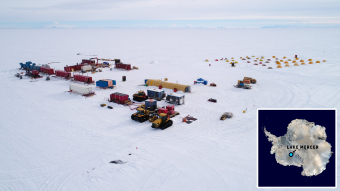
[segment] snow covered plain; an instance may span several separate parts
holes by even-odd
[[[0,29],[1,68],[0,73],[0,101],[1,109],[0,132],[0,190],[257,190],[257,168],[256,164],[257,108],[340,108],[339,60],[340,40],[340,29],[66,29]],[[111,103],[113,110],[98,106],[115,91],[131,95],[139,90],[149,89],[138,85],[144,83],[144,79],[161,79],[166,77],[171,81],[192,86],[192,93],[186,93],[186,104],[174,108],[182,114],[173,119],[174,125],[166,130],[152,129],[150,122],[138,123],[129,119],[133,111],[126,107]],[[43,79],[33,82],[27,78],[20,80],[13,75],[19,71],[19,62],[31,61],[38,64],[54,63],[50,66],[60,70],[66,65],[72,65],[92,56],[84,55],[96,55],[100,58],[119,58],[124,62],[130,62],[140,70],[128,71],[104,69],[102,73],[90,74],[94,80],[113,79],[117,81],[117,87],[112,90],[104,90],[93,87],[97,95],[86,99],[79,95],[67,93],[69,81],[52,78],[51,82]],[[251,56],[270,58],[275,55],[280,58],[284,56],[291,59],[297,54],[300,59],[327,60],[326,63],[304,65],[278,69],[273,61],[265,67],[253,65],[239,59],[240,57]],[[245,76],[256,78],[258,82],[250,91],[232,87]],[[200,77],[217,84],[215,88],[202,85],[193,85],[193,81]],[[212,61],[223,57],[234,58],[240,63],[234,68],[224,61]],[[181,117],[191,115],[199,119],[191,124],[181,123]],[[225,111],[234,112],[234,118],[223,121],[218,120]],[[123,160],[126,164],[111,164],[111,160]],[[217,103],[207,102],[209,98],[217,99]],[[122,83],[122,76],[127,76],[127,81]],[[163,100],[158,106],[166,105]],[[205,62],[208,58],[212,66]],[[173,91],[165,89],[167,94]],[[242,112],[247,107],[247,113]],[[268,70],[271,65],[274,69]]]

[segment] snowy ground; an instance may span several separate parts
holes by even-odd
[[[339,29],[85,29],[73,29],[69,30],[49,29],[26,30],[2,29],[0,33],[2,62],[0,72],[1,104],[0,137],[0,190],[214,190],[255,190],[257,183],[256,148],[257,108],[340,108],[339,61],[340,40]],[[115,109],[111,110],[99,106],[113,91],[131,95],[139,90],[149,89],[139,85],[144,83],[144,79],[161,79],[166,77],[171,81],[192,86],[192,93],[186,93],[186,104],[174,108],[182,114],[174,118],[174,125],[166,130],[152,129],[150,122],[138,123],[129,119],[133,111],[126,107],[110,103]],[[19,67],[19,62],[31,61],[38,64],[54,63],[50,66],[60,70],[66,65],[72,65],[90,56],[84,55],[96,55],[100,58],[119,58],[124,62],[130,62],[140,70],[128,71],[104,69],[102,73],[90,74],[94,80],[113,79],[117,81],[117,87],[112,90],[104,90],[93,87],[97,95],[86,99],[79,95],[67,93],[69,81],[52,78],[51,82],[43,79],[33,82],[27,78],[20,80],[14,76]],[[265,67],[253,65],[239,59],[240,57],[251,56],[270,58],[274,56],[292,58],[297,54],[300,59],[327,60],[326,63],[304,65],[278,69],[273,61]],[[245,76],[256,78],[258,82],[251,91],[232,87]],[[193,81],[200,77],[217,84],[217,88],[201,85],[193,85]],[[240,63],[234,68],[224,61],[212,61],[223,57],[234,58]],[[181,117],[191,115],[199,119],[191,124],[181,123]],[[234,112],[234,118],[220,121],[221,114],[227,111]],[[111,160],[123,160],[126,164],[111,164]],[[217,103],[207,102],[209,98],[217,99]],[[122,76],[127,76],[127,81],[122,83]],[[208,58],[212,66],[205,62]],[[167,105],[162,101],[159,106]],[[173,90],[164,90],[169,94]],[[247,106],[247,113],[242,112]],[[274,69],[268,70],[271,65]]]

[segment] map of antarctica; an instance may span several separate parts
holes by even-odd
[[[326,141],[327,137],[326,132],[326,128],[303,119],[295,119],[288,125],[287,129],[287,133],[283,136],[277,137],[269,132],[264,128],[264,132],[269,141],[272,142],[272,145],[270,153],[275,154],[275,158],[278,163],[284,166],[290,166],[292,165],[303,168],[302,173],[301,171],[302,176],[316,176],[326,170],[326,166],[332,154],[331,149],[332,146]]]

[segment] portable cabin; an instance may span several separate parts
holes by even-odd
[[[164,90],[156,89],[151,89],[147,90],[147,93],[148,97],[153,99],[160,100],[164,98],[165,98],[166,94],[165,94]]]
[[[185,95],[182,95],[173,93],[168,95],[167,94],[166,101],[173,104],[181,105],[185,103]]]
[[[72,82],[69,86],[70,91],[79,93],[85,95],[83,94],[88,94],[92,93],[92,87],[79,84],[73,83]]]
[[[78,75],[74,75],[74,80],[77,81],[88,83],[92,83],[93,81],[92,82],[92,77],[88,76]]]

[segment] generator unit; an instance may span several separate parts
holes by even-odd
[[[165,94],[164,90],[154,89],[149,89],[148,91],[147,89],[147,94],[148,98],[150,98],[154,99],[158,101],[160,101],[166,97],[166,92]]]
[[[185,104],[185,95],[182,95],[173,93],[168,95],[167,94],[166,101],[172,104],[180,105]]]

